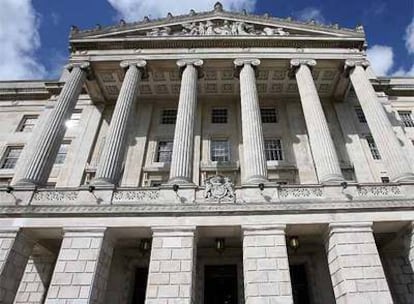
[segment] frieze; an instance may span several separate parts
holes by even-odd
[[[76,201],[78,197],[78,191],[39,191],[41,192],[36,192],[33,197],[33,201],[52,201],[50,202],[57,201]]]
[[[279,191],[279,196],[281,199],[298,198],[316,198],[321,197],[323,196],[323,192],[321,188],[312,188],[297,187],[293,188],[281,188]]]
[[[113,200],[116,201],[152,201],[157,200],[160,198],[160,194],[158,190],[144,191],[135,191],[129,190],[131,191],[118,191],[114,192]]]
[[[154,37],[155,36],[247,36],[251,35],[274,36],[289,36],[290,33],[279,27],[265,27],[261,30],[257,30],[254,25],[240,21],[232,21],[226,20],[222,23],[215,22],[208,20],[205,22],[200,22],[184,23],[178,31],[168,26],[162,27],[155,27],[146,32],[146,36]]]
[[[357,188],[357,192],[359,196],[391,196],[400,195],[401,191],[399,187],[397,186],[362,186]]]

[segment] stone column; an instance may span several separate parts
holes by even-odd
[[[38,185],[45,182],[52,167],[61,142],[65,132],[64,123],[70,116],[76,104],[90,66],[88,62],[67,65],[67,67],[71,72],[56,102],[55,107],[45,123],[45,126],[38,139],[33,152],[27,160],[22,178],[16,182],[16,185]]]
[[[234,62],[236,69],[239,73],[240,82],[242,135],[243,139],[243,153],[244,161],[243,165],[244,175],[244,184],[255,184],[267,182],[267,166],[264,148],[264,141],[258,95],[256,85],[255,69],[260,63],[260,59],[236,59]]]
[[[180,60],[176,63],[183,70],[181,82],[179,102],[177,114],[171,163],[170,172],[169,183],[174,184],[179,184],[192,183],[192,166],[194,146],[193,147],[194,139],[195,117],[197,102],[197,79],[199,75],[197,68],[201,67],[204,61],[197,59],[191,60]]]
[[[106,287],[112,258],[113,246],[106,232],[106,228],[86,228],[74,228],[64,230],[64,236],[49,288],[47,294],[45,304],[85,303],[101,304],[106,303],[105,299]]]
[[[365,69],[369,66],[369,62],[365,60],[346,60],[345,65],[345,69],[349,71],[350,78],[356,94],[363,110],[369,127],[373,137],[377,145],[386,167],[391,181],[396,182],[410,182],[414,181],[414,175],[410,168],[410,165],[405,156],[400,143],[387,116],[386,111],[379,101],[376,93],[371,83],[366,74]]]
[[[164,227],[160,228],[153,228],[153,234],[152,245],[145,304],[173,303],[188,304],[195,303],[195,297],[194,293],[195,285],[196,243],[195,238],[195,227]]]
[[[136,61],[127,61],[121,62],[121,67],[127,69],[111,120],[105,143],[99,162],[94,182],[94,184],[113,185],[117,185],[125,152],[125,140],[127,136],[127,130],[130,113],[134,112],[135,101],[138,93],[138,86],[143,74],[142,70],[146,65],[146,61],[142,60]]]
[[[285,236],[285,225],[274,225],[270,226],[242,226],[243,234],[243,272],[244,270],[245,300],[245,304],[267,304],[272,303],[289,304],[293,303],[288,257]]]
[[[330,274],[337,304],[354,303],[366,303],[389,304],[393,303],[382,266],[372,230],[372,223],[337,223],[330,224],[326,237],[325,243]]]
[[[13,304],[19,285],[24,273],[27,262],[33,249],[34,243],[30,240],[17,228],[12,228],[8,229],[2,228],[0,230],[0,303],[7,304]]]
[[[316,60],[298,59],[292,59],[291,66],[295,74],[300,95],[303,112],[307,128],[310,144],[318,178],[320,183],[332,183],[344,181],[335,148],[318,94],[310,68],[316,65]]]
[[[408,235],[406,239],[406,246],[408,255],[408,259],[411,265],[411,268],[414,272],[414,222],[411,222],[408,231]]]

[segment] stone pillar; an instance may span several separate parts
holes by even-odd
[[[195,285],[196,244],[195,237],[195,227],[166,227],[161,228],[153,228],[153,234],[151,254],[145,304],[173,303],[188,304],[194,303],[195,299],[194,291]]]
[[[285,225],[275,225],[271,226],[242,226],[243,234],[243,264],[245,293],[245,304],[268,304],[272,303],[289,304],[293,303],[289,266],[285,235]]]
[[[344,181],[335,148],[318,94],[310,68],[316,65],[316,60],[300,59],[292,59],[291,66],[296,78],[301,100],[303,111],[308,133],[310,144],[318,178],[320,183],[332,183]]]
[[[410,165],[405,156],[400,143],[387,116],[386,111],[379,101],[376,93],[371,83],[366,74],[365,69],[369,66],[369,62],[365,60],[346,60],[345,65],[345,69],[349,71],[350,78],[356,94],[363,110],[369,127],[373,137],[377,145],[386,167],[391,181],[396,182],[410,182],[414,181],[414,175],[410,168]]]
[[[105,303],[106,286],[108,278],[112,256],[113,249],[113,245],[106,232],[106,228],[85,228],[64,229],[64,236],[45,302],[46,304],[85,303],[92,303],[96,304]]]
[[[7,304],[13,304],[21,280],[23,276],[26,265],[35,243],[30,240],[17,228],[12,228],[8,229],[2,228],[0,230],[0,303]]]
[[[142,70],[146,65],[146,61],[142,60],[136,61],[127,61],[121,62],[121,67],[127,69],[111,120],[105,143],[99,162],[94,182],[94,184],[113,185],[117,185],[125,152],[125,140],[127,136],[127,130],[130,113],[134,112],[135,101],[138,93],[138,86],[143,74]]]
[[[244,161],[243,165],[244,175],[244,184],[255,184],[267,182],[267,166],[264,148],[264,142],[259,101],[256,85],[255,69],[260,63],[260,59],[236,59],[234,62],[237,72],[239,72],[241,101],[241,117],[243,144],[243,153]]]
[[[179,184],[192,183],[192,173],[194,145],[194,138],[195,118],[197,103],[197,79],[199,75],[199,71],[197,69],[202,66],[203,61],[198,59],[191,60],[180,60],[176,63],[183,70],[181,82],[179,102],[177,114],[171,163],[169,182],[171,184]]]
[[[408,255],[408,259],[411,265],[411,268],[413,272],[414,270],[414,222],[411,222],[408,231],[408,236],[406,240],[406,246]]]
[[[391,304],[393,303],[382,266],[372,230],[372,223],[337,223],[330,224],[326,237],[325,243],[330,274],[337,304],[354,303],[364,303]]]
[[[64,123],[70,116],[77,102],[89,68],[89,62],[82,62],[84,63],[71,64],[67,67],[71,72],[56,102],[55,106],[47,120],[43,129],[33,151],[27,160],[22,178],[16,182],[16,185],[38,185],[45,182],[52,167],[61,142],[65,132]]]

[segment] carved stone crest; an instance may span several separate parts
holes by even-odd
[[[204,197],[209,200],[216,201],[235,201],[234,185],[229,177],[224,177],[220,175],[216,175],[207,179],[205,182],[205,190]]]

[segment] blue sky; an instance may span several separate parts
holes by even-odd
[[[211,10],[216,0],[57,0],[0,0],[0,80],[25,79],[55,79],[68,57],[68,35],[70,26],[74,24],[83,29],[92,28],[97,24],[110,25],[118,22],[120,18],[130,21],[140,20],[144,15],[149,15],[153,18],[164,16],[170,11],[174,14],[185,14],[192,8],[198,11]],[[222,0],[224,8],[239,10],[244,8],[253,13],[262,14],[267,12],[273,16],[282,17],[291,16],[295,19],[305,20],[314,19],[324,24],[338,23],[342,26],[352,28],[359,24],[364,24],[369,46],[368,56],[378,75],[414,76],[414,0],[291,0],[287,1],[275,0]]]

